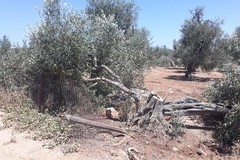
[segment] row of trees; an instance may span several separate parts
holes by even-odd
[[[138,9],[135,3],[124,0],[88,0],[88,4],[84,13],[77,12],[66,6],[59,0],[46,0],[40,13],[41,21],[38,25],[30,29],[27,43],[25,42],[23,46],[12,46],[7,36],[4,36],[0,41],[0,55],[1,61],[0,78],[1,86],[6,88],[27,85],[32,97],[39,106],[43,106],[46,100],[52,97],[53,103],[57,106],[67,106],[66,97],[66,92],[71,92],[71,83],[78,87],[87,86],[95,96],[105,97],[113,91],[113,87],[107,86],[102,82],[94,83],[86,83],[85,78],[92,79],[102,77],[110,79],[116,79],[127,87],[141,87],[143,78],[143,72],[149,65],[172,66],[176,64],[185,66],[187,71],[185,75],[186,79],[196,68],[201,67],[206,70],[211,70],[217,67],[221,67],[226,60],[238,62],[240,47],[240,28],[237,28],[232,37],[226,36],[221,29],[221,20],[214,20],[204,19],[204,8],[197,8],[191,12],[192,18],[186,20],[181,29],[182,36],[178,41],[174,41],[174,51],[165,47],[154,47],[150,46],[150,35],[147,29],[137,27],[137,21]],[[45,108],[39,108],[43,112]]]

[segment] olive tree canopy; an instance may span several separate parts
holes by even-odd
[[[204,19],[204,9],[199,7],[192,11],[192,17],[184,22],[180,31],[182,33],[181,37],[174,45],[175,52],[175,56],[179,58],[184,66],[185,66],[187,70],[185,75],[186,79],[197,67],[201,67],[205,70],[212,70],[217,64],[219,57],[217,51],[220,41],[222,37],[223,33],[220,27],[222,22],[218,20],[214,20]]]

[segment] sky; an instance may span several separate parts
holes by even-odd
[[[137,22],[139,28],[144,27],[150,31],[151,42],[153,46],[162,46],[164,45],[171,49],[174,39],[178,40],[180,38],[181,34],[180,30],[185,20],[191,18],[190,10],[192,10],[199,6],[205,8],[205,19],[213,19],[211,20],[219,19],[225,21],[221,27],[224,32],[230,35],[232,34],[237,26],[240,26],[240,0],[134,0],[139,9],[138,21]],[[23,39],[27,39],[28,32],[30,28],[35,26],[39,23],[40,19],[38,12],[39,8],[41,11],[43,0],[0,0],[0,39],[5,35],[7,35],[12,43],[17,44],[22,44]],[[87,4],[86,0],[61,0],[70,4],[74,10],[80,10],[84,9]]]

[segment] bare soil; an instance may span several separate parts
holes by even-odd
[[[108,132],[98,129],[84,127],[87,130],[78,130],[80,144],[78,153],[64,154],[64,146],[55,147],[54,149],[46,149],[43,145],[47,142],[41,141],[34,141],[28,137],[32,134],[15,132],[13,128],[4,129],[0,120],[0,160],[77,160],[81,159],[88,160],[108,160],[112,159],[117,160],[128,160],[127,150],[132,147],[138,152],[134,154],[140,159],[147,160],[155,159],[161,160],[212,159],[238,159],[240,157],[234,156],[220,155],[217,145],[212,138],[212,131],[199,129],[185,129],[185,133],[182,137],[176,138],[171,138],[162,134],[163,130],[155,133],[147,131],[138,130],[130,132],[128,136],[125,137],[119,136],[115,133]],[[145,88],[156,92],[163,97],[171,87],[174,92],[167,98],[170,100],[180,98],[187,95],[198,98],[202,98],[201,94],[202,88],[208,85],[212,80],[221,78],[222,74],[218,72],[207,73],[197,72],[193,75],[193,79],[190,81],[183,78],[184,73],[182,68],[153,68],[145,74]],[[126,127],[124,123],[113,121],[100,116],[91,115],[87,118],[100,122],[121,127]],[[188,123],[203,126],[203,125],[199,120],[194,117],[188,117],[184,120]],[[5,113],[0,112],[0,119]]]

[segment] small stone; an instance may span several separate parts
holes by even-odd
[[[178,151],[178,148],[174,147],[171,149],[176,152]]]
[[[106,117],[110,119],[119,120],[120,118],[120,113],[112,107],[110,107],[106,109]]]
[[[198,155],[202,155],[207,156],[207,155],[203,150],[199,148],[199,149],[196,150],[196,151]]]
[[[192,148],[192,146],[191,145],[187,145],[188,148]]]

